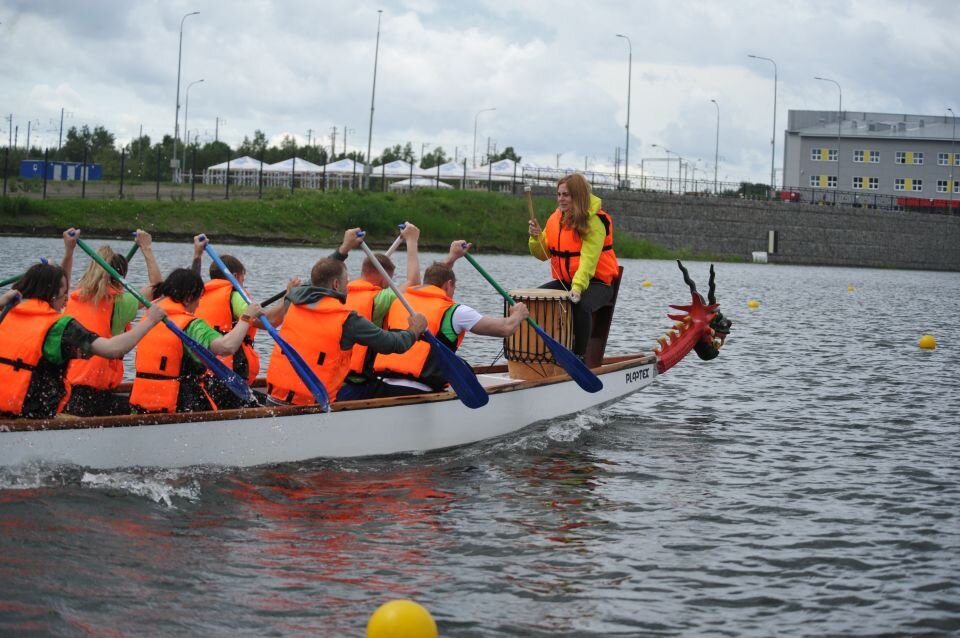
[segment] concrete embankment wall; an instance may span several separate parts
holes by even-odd
[[[882,211],[864,208],[845,208],[794,203],[641,193],[601,192],[605,207],[614,217],[616,231],[630,233],[671,249],[689,248],[695,252],[738,256],[749,260],[753,251],[767,251],[769,230],[777,233],[776,251],[768,256],[770,263],[902,268],[949,271],[960,271],[960,216],[928,213]]]

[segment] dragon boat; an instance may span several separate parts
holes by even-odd
[[[127,467],[182,467],[204,465],[242,467],[302,461],[315,458],[339,458],[416,453],[465,445],[509,434],[538,423],[609,405],[647,387],[692,351],[705,361],[717,357],[732,323],[721,314],[715,296],[714,271],[711,265],[708,299],[704,300],[682,264],[678,263],[691,293],[691,304],[669,306],[683,314],[667,313],[675,325],[659,339],[652,352],[603,356],[616,295],[610,305],[597,311],[587,362],[604,386],[594,394],[581,390],[572,378],[553,365],[519,365],[534,374],[518,373],[517,361],[504,365],[472,368],[490,399],[482,409],[469,409],[450,391],[402,397],[336,402],[328,412],[319,406],[268,406],[216,411],[37,420],[0,418],[0,467],[16,467],[35,463],[75,465],[100,469]]]

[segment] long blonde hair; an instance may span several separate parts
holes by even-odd
[[[561,222],[564,227],[575,230],[582,239],[586,237],[589,232],[588,215],[590,203],[591,187],[585,178],[579,173],[573,173],[562,177],[558,182],[556,187],[565,184],[571,197],[571,211],[564,213]]]
[[[95,303],[108,299],[118,284],[108,272],[95,261],[91,261],[78,283],[77,289],[81,299]],[[128,265],[125,257],[114,252],[111,247],[104,245],[97,250],[97,254],[113,267],[122,276],[126,275]]]

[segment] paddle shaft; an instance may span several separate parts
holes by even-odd
[[[465,253],[465,257],[474,267],[497,291],[512,307],[516,302],[512,297],[497,281],[492,278],[469,253]],[[525,319],[532,327],[537,328],[540,326],[529,316]]]
[[[0,281],[0,287],[5,286],[9,284],[14,283],[22,277],[24,273],[20,273],[20,274],[13,276],[7,278]]]
[[[415,311],[403,295],[392,279],[387,273],[371,249],[367,246],[365,242],[361,242],[360,246],[364,251],[378,271],[381,276],[404,306],[411,316],[415,314]]]
[[[0,313],[0,324],[9,312],[19,303],[19,299],[15,299],[9,302],[3,309]]]

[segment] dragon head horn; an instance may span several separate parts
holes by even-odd
[[[716,289],[715,282],[715,272],[713,264],[711,264],[710,269],[708,300],[709,304],[712,305],[716,304],[716,298],[715,293]]]
[[[695,282],[690,278],[688,271],[684,266],[678,258],[677,263],[683,275],[684,280],[690,289],[692,295],[700,300],[701,303],[703,303],[703,297],[697,291]]]

